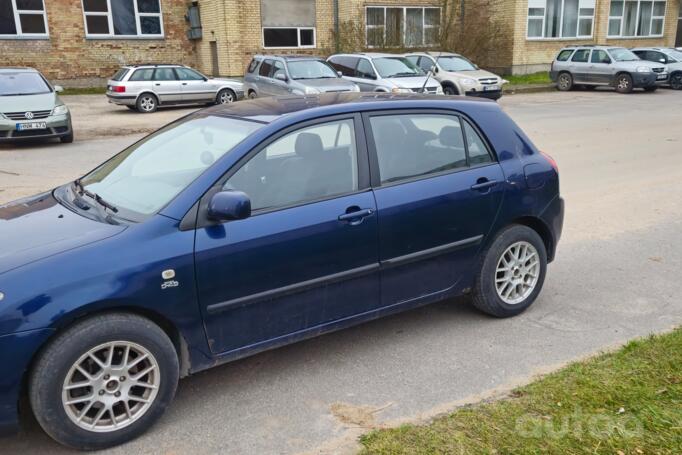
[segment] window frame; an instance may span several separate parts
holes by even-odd
[[[665,36],[666,16],[668,12],[669,0],[609,0],[609,11],[607,21],[606,39],[641,39],[660,38]],[[635,19],[635,35],[623,35],[623,31],[625,23],[625,4],[631,2],[637,2],[637,9]],[[646,1],[650,1],[652,4],[651,16],[649,20],[649,34],[645,35],[638,35],[637,30],[639,27],[641,16],[641,4]],[[623,9],[620,16],[611,16],[611,4],[615,1],[622,1],[623,5]],[[665,3],[664,11],[662,16],[654,16],[655,5],[658,1]],[[610,34],[610,24],[612,20],[618,20],[620,25],[618,34]],[[661,34],[652,34],[654,20],[662,20]],[[680,10],[682,12],[682,6]]]
[[[270,145],[285,136],[300,130],[315,126],[338,121],[352,120],[355,135],[358,181],[357,189],[350,192],[317,198],[283,206],[262,209],[252,212],[251,217],[308,205],[362,193],[371,190],[370,179],[370,170],[367,145],[361,113],[346,113],[313,119],[297,123],[284,128],[271,135],[254,147],[229,168],[199,200],[199,216],[197,220],[197,229],[208,226],[227,223],[233,221],[213,221],[208,218],[208,205],[212,197],[218,192],[223,191],[223,187],[228,180],[248,162]]]
[[[526,41],[572,41],[584,39],[594,39],[596,13],[597,9],[596,0],[578,0],[578,9],[576,35],[568,37],[563,36],[565,0],[561,0],[561,7],[559,11],[559,29],[558,36],[554,37],[549,37],[545,36],[545,31],[547,19],[547,0],[529,0],[526,12]],[[529,24],[531,20],[538,20],[542,19],[542,37],[529,36],[530,29]],[[580,22],[583,20],[591,20],[591,29],[589,35],[580,35]],[[530,15],[530,9],[543,9],[543,15]],[[592,9],[592,16],[580,15],[581,9]],[[538,6],[542,3],[545,6]]]
[[[317,47],[317,30],[316,26],[261,26],[261,43],[263,49],[311,49]],[[296,29],[297,33],[297,38],[298,46],[266,46],[265,41],[265,29]],[[301,30],[312,30],[313,34],[313,45],[301,45]]]
[[[439,43],[426,43],[426,29],[440,29],[442,26],[442,7],[438,6],[429,6],[419,5],[413,6],[393,5],[366,5],[364,22],[365,30],[365,44],[367,48],[386,48],[393,47],[398,48],[402,47],[407,48],[417,48],[437,45]],[[402,30],[401,37],[402,44],[391,46],[385,45],[386,41],[386,31],[387,9],[402,9],[402,22],[401,26]],[[422,9],[422,37],[421,44],[413,46],[408,46],[405,44],[407,28],[407,9]],[[369,9],[383,9],[383,25],[368,25]],[[370,45],[368,39],[370,30],[380,29],[383,28],[383,39],[384,45]],[[439,11],[439,25],[426,25],[426,10],[430,9]]]
[[[371,186],[373,190],[395,186],[438,177],[493,165],[499,165],[499,160],[496,152],[491,142],[475,121],[462,112],[448,109],[395,109],[393,110],[385,110],[362,112],[362,116],[367,144],[367,148],[370,164]],[[371,117],[388,116],[400,116],[403,115],[435,115],[457,117],[461,125],[467,163],[465,167],[444,170],[430,174],[411,177],[396,181],[383,183],[381,181],[378,155],[370,121]],[[491,158],[491,162],[476,164],[470,163],[468,142],[464,130],[464,122],[467,122],[481,139]]]
[[[114,34],[113,14],[111,7],[111,2],[117,0],[106,0],[107,4],[107,12],[86,12],[84,4],[85,0],[81,0],[81,6],[82,10],[85,39],[131,39],[152,40],[165,39],[165,31],[163,15],[163,6],[161,0],[157,0],[159,5],[159,13],[140,13],[138,9],[138,0],[133,0],[136,29],[139,32],[135,35],[118,35]],[[89,32],[87,24],[87,16],[92,16],[107,17],[109,30],[109,34],[93,34]],[[160,24],[160,34],[141,34],[141,17],[158,17]]]
[[[9,0],[11,3],[12,10],[15,23],[16,33],[14,34],[0,34],[0,40],[31,39],[37,40],[44,39],[49,39],[50,36],[49,31],[49,26],[47,18],[47,12],[45,0],[41,0],[42,4],[42,10],[19,10],[17,6],[16,0]],[[42,15],[45,29],[45,33],[24,33],[21,30],[21,26],[20,15]]]

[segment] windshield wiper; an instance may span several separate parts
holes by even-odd
[[[419,74],[418,73],[410,72],[400,72],[386,77],[389,77],[387,78],[398,77],[408,77],[419,76]]]
[[[114,213],[118,213],[118,208],[106,201],[97,194],[89,191],[82,185],[80,178],[74,181],[77,192],[81,195],[85,195],[89,197],[106,209],[110,210]]]

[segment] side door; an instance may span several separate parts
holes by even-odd
[[[569,70],[573,77],[574,83],[589,83],[589,78],[588,74],[590,65],[589,61],[591,49],[577,49],[570,60]]]
[[[271,59],[265,59],[260,66],[256,83],[257,87],[257,91],[259,96],[273,96],[273,86],[271,76],[274,61]]]
[[[276,342],[284,337],[322,329],[327,324],[374,310],[380,306],[379,289],[376,204],[369,183],[368,159],[359,115],[352,114],[328,118],[291,127],[255,149],[225,175],[214,190],[241,190],[251,198],[252,215],[247,219],[218,224],[206,222],[200,210],[195,246],[195,260],[199,299],[211,348],[215,354]],[[210,191],[200,204],[206,206]]]
[[[188,68],[176,68],[176,74],[182,86],[182,101],[186,103],[208,102],[215,100],[216,92],[212,84],[202,75],[195,71]]]
[[[379,217],[379,258],[381,266],[382,305],[386,306],[446,294],[457,289],[464,276],[469,276],[477,254],[493,224],[502,200],[505,176],[479,131],[463,116],[435,111],[365,114],[372,168],[372,180]]]
[[[285,95],[289,93],[289,77],[286,70],[284,62],[276,59],[273,63],[273,67],[271,73],[272,91],[273,95]],[[278,77],[285,77],[285,80],[278,79]]]
[[[182,84],[177,78],[174,68],[170,67],[160,67],[155,69],[154,74],[154,91],[162,104],[169,103],[178,103],[182,102]]]
[[[593,83],[606,85],[611,83],[614,76],[615,76],[611,59],[606,50],[596,49],[591,54],[588,80]]]
[[[364,58],[360,58],[357,64],[356,73],[356,77],[354,80],[360,87],[361,91],[373,91],[376,86],[377,75],[371,63],[368,59]]]

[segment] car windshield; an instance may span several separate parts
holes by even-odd
[[[421,76],[425,74],[421,69],[405,58],[401,57],[383,57],[374,59],[374,64],[380,76],[384,78]]]
[[[16,72],[12,73],[0,73],[0,96],[34,95],[39,94],[50,93],[52,89],[43,78],[40,74],[31,72]]]
[[[86,190],[102,199],[119,211],[120,216],[134,221],[159,211],[218,159],[253,132],[261,128],[263,124],[250,121],[214,116],[207,114],[186,119],[169,125],[131,146],[100,166],[80,180],[80,184]]]
[[[454,72],[465,71],[473,71],[477,69],[471,62],[461,57],[451,56],[446,56],[442,57],[437,57],[437,61],[440,66],[446,71]]]
[[[336,71],[331,66],[325,62],[317,60],[303,60],[301,61],[292,61],[288,62],[289,73],[294,80],[327,78],[338,78]]]
[[[638,56],[629,50],[624,48],[613,48],[608,50],[615,61],[623,62],[628,61],[636,61],[641,59]]]

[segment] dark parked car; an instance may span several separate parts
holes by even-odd
[[[5,370],[0,379],[0,422],[6,429],[17,425],[17,402],[24,389],[40,426],[58,442],[82,449],[96,449],[122,443],[143,433],[167,408],[175,394],[178,378],[275,347],[462,294],[471,294],[474,306],[496,317],[515,316],[531,306],[540,292],[562,230],[563,209],[556,163],[541,152],[494,102],[430,96],[358,93],[263,99],[213,107],[192,114],[139,141],[83,177],[51,191],[0,207],[0,362]]]

